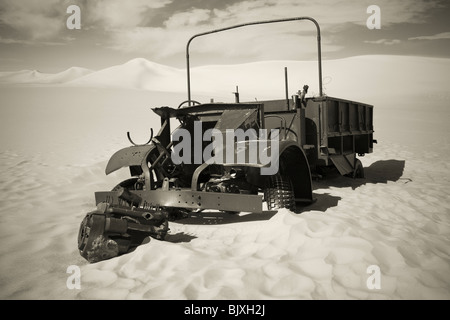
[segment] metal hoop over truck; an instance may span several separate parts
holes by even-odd
[[[373,106],[352,101],[324,96],[322,90],[322,77],[320,31],[318,23],[308,16],[284,19],[252,22],[206,32],[195,35],[189,39],[186,48],[188,98],[176,108],[168,107],[152,108],[161,120],[161,128],[155,137],[152,133],[148,143],[144,145],[136,145],[127,133],[132,146],[117,151],[108,162],[105,172],[109,174],[124,167],[129,169],[131,178],[120,183],[110,191],[95,192],[96,210],[88,213],[80,225],[78,244],[80,254],[90,262],[108,259],[130,251],[148,237],[163,240],[169,229],[169,220],[185,216],[194,211],[217,210],[230,213],[243,212],[261,213],[265,207],[269,209],[288,208],[295,212],[297,206],[310,204],[314,201],[312,189],[312,175],[319,174],[324,168],[336,168],[342,174],[356,178],[364,176],[362,164],[355,156],[373,152]],[[284,22],[308,19],[315,24],[317,31],[319,82],[319,97],[306,98],[308,88],[306,84],[298,95],[288,96],[286,71],[286,95],[284,99],[241,103],[236,92],[236,103],[200,103],[192,99],[190,85],[189,45],[196,37],[252,25]],[[271,132],[271,135],[251,134],[236,142],[221,144],[211,152],[211,145],[201,138],[207,136],[217,142],[231,131],[243,133]],[[177,130],[195,138],[190,144],[173,138]],[[255,157],[255,150],[270,153],[271,163],[262,161],[261,155]],[[180,125],[173,133],[169,125],[172,118],[179,119]],[[184,162],[174,158],[175,151],[181,149]],[[210,161],[220,155],[234,161]],[[276,170],[270,174],[263,172],[274,164]],[[213,139],[210,132],[216,133]]]

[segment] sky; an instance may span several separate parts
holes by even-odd
[[[26,69],[52,73],[62,71],[73,66],[97,70],[124,63],[135,58],[145,58],[151,61],[179,68],[186,67],[186,44],[190,37],[199,33],[249,22],[308,16],[314,18],[319,23],[321,30],[322,59],[335,59],[361,55],[385,54],[448,58],[450,54],[450,8],[448,0],[202,0],[28,0],[0,0],[0,71],[13,71]],[[312,60],[317,59],[316,28],[310,21],[302,20],[240,28],[196,38],[190,45],[191,66],[211,64],[232,64],[268,60]],[[68,22],[80,22],[80,29],[67,28]],[[74,4],[80,9],[78,19],[73,11],[67,9]],[[379,7],[379,15],[368,9],[372,5]],[[379,28],[368,28],[368,19],[371,25],[379,21]]]

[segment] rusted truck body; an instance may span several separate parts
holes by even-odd
[[[190,93],[190,79],[188,62],[188,99],[176,107],[158,107],[152,109],[161,120],[161,129],[145,145],[136,145],[128,135],[132,145],[116,152],[109,161],[105,170],[106,174],[125,168],[129,170],[131,177],[107,191],[95,192],[96,209],[88,213],[80,225],[78,243],[79,253],[91,263],[111,258],[130,251],[141,243],[147,236],[163,240],[169,229],[169,221],[185,217],[194,212],[211,211],[221,211],[233,214],[240,212],[260,213],[264,211],[286,208],[298,213],[298,209],[315,201],[313,191],[312,178],[321,176],[325,169],[337,169],[340,174],[356,178],[364,178],[364,171],[358,156],[373,152],[373,105],[331,97],[323,95],[320,82],[320,94],[316,97],[306,97],[308,89],[306,85],[294,95],[275,100],[252,102],[240,102],[237,94],[234,103],[202,103],[192,100]],[[244,139],[223,143],[230,132],[244,133]],[[315,23],[318,31],[319,73],[321,80],[320,47],[320,36],[318,24],[311,18],[307,18]],[[305,19],[295,18],[268,22],[279,22]],[[175,128],[170,127],[175,118],[180,124]],[[270,156],[271,161],[262,161],[264,153]],[[184,139],[175,138],[179,133],[185,133]],[[221,31],[250,24],[246,24],[217,30]],[[194,138],[187,144],[186,137]],[[274,166],[276,171],[266,171]],[[225,159],[233,161],[216,161]]]

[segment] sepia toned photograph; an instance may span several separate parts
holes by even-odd
[[[7,300],[175,300],[184,303],[173,308],[173,315],[239,316],[270,316],[270,301],[325,300],[450,300],[450,134],[450,4],[443,0],[323,0],[315,1],[293,0],[95,0],[0,0],[0,244],[0,299]]]

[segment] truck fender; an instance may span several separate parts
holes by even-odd
[[[150,145],[146,145],[132,146],[122,149],[113,154],[107,164],[105,171],[106,175],[107,175],[123,167],[136,166],[142,166],[146,161],[149,154],[155,147],[155,145],[151,144]]]
[[[297,203],[302,203],[309,204],[315,201],[314,200],[312,190],[312,181],[310,168],[305,152],[293,141],[280,141],[280,149],[279,170],[280,174],[290,177],[294,190],[294,196]]]

